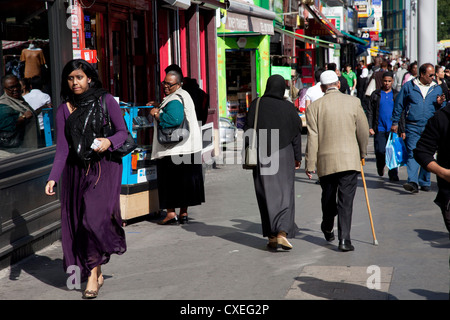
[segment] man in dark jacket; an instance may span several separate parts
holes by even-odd
[[[331,70],[335,72],[337,75],[340,82],[340,86],[339,91],[343,93],[347,93],[348,92],[350,88],[348,85],[348,83],[344,76],[342,76],[340,71],[337,68],[337,67],[336,63],[328,63],[327,66],[327,70]]]
[[[446,228],[450,233],[450,139],[448,139],[450,131],[450,105],[447,106],[437,111],[432,118],[430,118],[413,152],[416,160],[420,165],[430,172],[437,174],[438,192],[434,202],[440,207]],[[437,159],[433,158],[437,151]]]
[[[369,133],[374,136],[374,145],[376,160],[377,171],[379,176],[384,176],[386,146],[389,136],[392,123],[391,118],[394,106],[394,101],[398,93],[395,89],[392,88],[393,82],[393,73],[388,71],[383,74],[382,79],[382,87],[374,91],[371,95],[367,114],[369,125]],[[399,181],[398,174],[398,168],[394,168],[388,171],[389,181]]]

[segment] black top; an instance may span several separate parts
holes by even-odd
[[[413,151],[415,160],[425,169],[430,162],[435,161],[441,166],[448,169],[450,168],[450,141],[449,136],[450,130],[450,105],[447,106],[435,112],[434,116],[428,120],[427,124],[422,134]],[[437,197],[435,201],[439,206],[446,205],[450,198],[450,183],[439,177],[437,177],[437,181],[439,189]],[[434,156],[437,151],[437,157],[435,160]]]
[[[259,139],[261,133],[260,129],[267,129],[267,137],[268,155],[272,154],[271,141],[271,136],[274,132],[274,129],[278,130],[279,136],[279,149],[282,149],[290,144],[301,135],[302,123],[294,104],[283,99],[286,87],[285,81],[283,77],[279,75],[273,75],[268,79],[265,94],[261,97],[257,125]],[[258,99],[254,99],[250,105],[246,121],[245,129],[254,128],[256,104]],[[300,147],[296,146],[294,149],[296,160],[301,161],[301,142]]]

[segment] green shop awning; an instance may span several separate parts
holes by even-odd
[[[342,31],[341,32],[344,36],[345,37],[352,41],[366,46],[369,45],[369,41],[362,39],[358,37],[352,35],[346,32]]]
[[[275,27],[275,31],[294,38],[303,42],[316,45],[322,47],[330,49],[339,50],[340,48],[340,44],[328,41],[323,40],[318,38],[311,37],[293,32],[288,30],[283,29],[276,26]]]

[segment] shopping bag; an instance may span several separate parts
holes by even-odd
[[[407,151],[403,139],[396,134],[391,132],[388,139],[386,146],[385,161],[387,166],[389,170],[400,167],[401,166],[405,166],[407,161]]]

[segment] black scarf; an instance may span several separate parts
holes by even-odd
[[[99,155],[90,148],[93,141],[96,137],[103,137],[104,116],[100,99],[107,91],[103,89],[92,88],[79,95],[73,95],[69,98],[69,102],[76,108],[67,119],[65,129],[65,133],[69,143],[69,147],[70,151],[75,153],[79,160],[81,160],[85,164],[94,161],[98,161],[101,159]]]
[[[273,75],[268,79],[265,92],[260,102],[257,126],[258,128],[258,139],[259,137],[260,129],[267,129],[267,156],[277,150],[272,150],[271,142],[272,130],[277,130],[279,147],[279,150],[291,144],[294,138],[301,132],[302,126],[301,120],[298,115],[294,104],[284,99],[284,95],[286,88],[286,84],[284,78],[279,75]],[[251,104],[247,116],[245,129],[254,128],[256,103],[258,99],[254,99]]]

